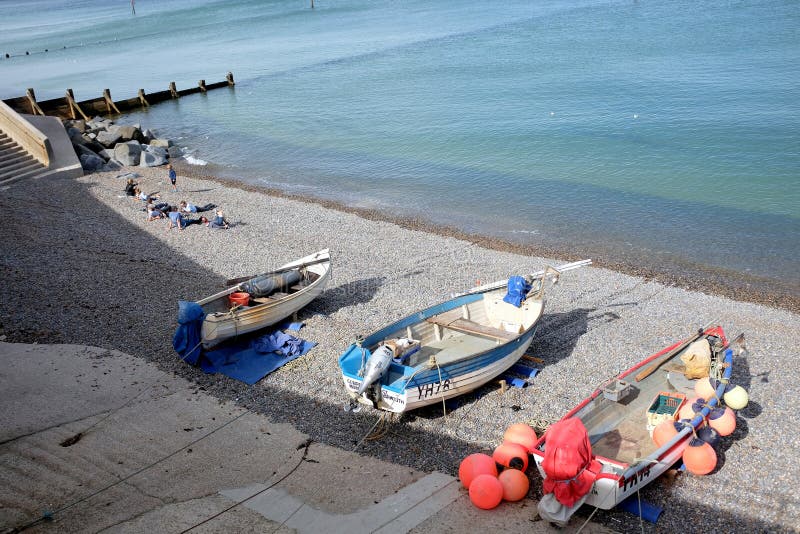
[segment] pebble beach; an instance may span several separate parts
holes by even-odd
[[[722,325],[730,338],[744,331],[749,351],[736,359],[732,381],[750,391],[750,404],[738,413],[736,432],[721,441],[719,466],[710,476],[663,477],[646,486],[640,498],[666,510],[656,525],[644,524],[645,530],[659,532],[798,532],[800,504],[796,490],[800,480],[794,468],[800,456],[796,430],[800,424],[800,375],[795,356],[800,350],[800,317],[790,309],[731,299],[718,293],[691,291],[691,279],[678,284],[595,266],[565,273],[557,285],[548,288],[544,315],[528,355],[541,359],[541,370],[529,386],[502,391],[496,382],[456,400],[445,413],[439,404],[391,420],[382,439],[361,441],[376,422],[377,412],[344,413],[346,398],[336,359],[355,338],[475,285],[535,271],[578,258],[568,253],[539,257],[488,247],[486,241],[439,234],[301,199],[290,198],[201,176],[197,168],[177,164],[179,192],[172,192],[165,168],[131,168],[87,175],[77,180],[27,180],[8,186],[0,196],[5,222],[1,241],[0,336],[7,342],[85,344],[126,352],[190,380],[210,394],[293,426],[316,441],[419,469],[456,474],[459,463],[467,454],[494,449],[509,424],[526,421],[534,426],[557,420],[601,383],[712,321]],[[251,386],[187,366],[171,349],[178,300],[196,300],[224,289],[227,279],[264,272],[323,248],[331,249],[333,276],[327,291],[298,315],[305,324],[300,336],[318,344],[306,355]],[[222,208],[232,228],[218,231],[199,225],[169,230],[165,220],[147,222],[143,202],[124,195],[125,173],[137,173],[141,189],[173,205],[184,199],[198,205],[213,203]],[[598,511],[591,519],[620,532],[639,530],[640,520],[621,511]],[[541,478],[531,467],[531,498],[541,496]],[[579,525],[593,510],[583,507],[570,524]]]

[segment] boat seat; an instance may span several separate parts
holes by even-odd
[[[444,327],[456,331],[490,338],[504,342],[511,341],[519,335],[500,329],[485,325],[463,318],[461,309],[459,308],[427,318],[426,322]]]
[[[292,291],[298,291],[306,287],[311,284],[311,282],[307,280],[303,280],[292,286],[289,289]]]
[[[265,297],[259,297],[251,298],[252,302],[253,301],[261,304],[270,303],[280,300],[288,295],[287,293],[277,292]]]

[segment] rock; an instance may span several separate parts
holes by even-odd
[[[104,172],[115,171],[121,169],[122,165],[118,162],[112,159],[107,162],[102,168],[103,173]]]
[[[115,146],[114,151],[114,159],[118,161],[125,166],[134,166],[139,165],[142,151],[141,147],[142,146],[135,142],[129,142],[125,143],[120,143]]]
[[[160,138],[156,138],[158,139],[153,139],[149,142],[150,146],[157,146],[165,148],[168,148],[174,144],[171,140]]]
[[[87,130],[86,121],[80,119],[76,119],[74,120],[69,120],[64,123],[65,127],[68,131],[71,128],[78,130],[81,133]]]
[[[104,149],[96,153],[101,157],[102,157],[107,161],[108,161],[114,158],[114,153],[113,149]]]
[[[154,155],[164,157],[164,158],[168,157],[168,151],[164,147],[148,145],[143,146],[143,150]]]
[[[181,148],[177,146],[172,146],[168,148],[168,154],[170,158],[178,158],[182,156],[183,156],[183,152]]]
[[[140,166],[143,167],[153,167],[163,165],[167,163],[167,159],[164,155],[160,155],[145,151],[141,153]]]
[[[123,140],[134,140],[140,143],[144,142],[144,137],[141,132],[137,127],[133,126],[117,126],[117,130],[122,137]]]
[[[99,155],[84,144],[73,144],[73,147],[76,153],[79,157],[83,155],[100,157]]]
[[[151,130],[149,129],[144,129],[142,132],[144,138],[144,142],[148,144],[154,139],[157,138],[157,134]]]
[[[103,168],[106,163],[103,159],[95,154],[81,154],[79,157],[80,162],[83,169],[88,172],[93,172]]]
[[[115,146],[123,137],[119,132],[109,131],[97,133],[97,141],[105,147],[108,148]]]

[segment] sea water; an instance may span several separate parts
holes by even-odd
[[[680,271],[685,266],[712,268],[784,280],[796,294],[800,283],[800,6],[796,1],[674,2],[575,0],[493,2],[488,0],[335,0],[291,1],[138,0],[134,16],[128,0],[35,1],[0,0],[0,98],[18,97],[32,86],[40,100],[62,96],[71,87],[79,100],[97,97],[108,87],[116,100],[165,89],[172,80],[181,89],[222,80],[231,70],[237,86],[163,103],[121,119],[155,129],[190,149],[193,163],[207,163],[218,174],[293,192],[424,219],[507,240],[567,250]]]

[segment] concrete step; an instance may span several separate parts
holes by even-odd
[[[20,150],[6,154],[0,154],[0,169],[12,165],[16,163],[32,157],[28,153],[20,149]]]
[[[26,167],[10,171],[5,171],[4,169],[0,169],[0,185],[4,185],[21,179],[33,177],[39,174],[45,170],[44,166],[40,164],[30,164]]]
[[[40,165],[33,157],[26,153],[22,157],[13,162],[8,162],[0,166],[0,173],[7,172],[12,172],[25,167],[32,163]]]
[[[3,161],[15,156],[21,153],[26,153],[22,148],[17,146],[18,147],[13,147],[0,150],[0,164]]]

